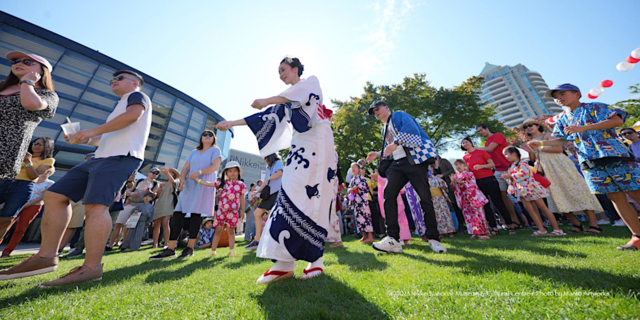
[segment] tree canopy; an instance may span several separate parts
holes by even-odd
[[[629,116],[625,123],[625,126],[631,126],[636,122],[640,121],[640,97],[633,99],[629,99],[617,102],[615,105],[617,107],[623,109],[629,113]],[[635,94],[640,94],[640,83],[635,84],[629,87],[630,93]]]
[[[388,104],[391,111],[404,111],[414,117],[432,140],[436,148],[442,152],[452,143],[457,144],[462,137],[475,132],[476,125],[483,123],[488,125],[493,132],[506,133],[507,128],[495,118],[495,108],[490,105],[486,105],[481,102],[478,95],[483,79],[478,77],[471,77],[458,86],[451,88],[436,88],[431,85],[424,74],[415,74],[411,77],[407,77],[399,84],[376,86],[368,82],[364,89],[364,93],[359,97],[352,97],[346,101],[332,100],[336,110],[333,118],[334,138],[340,158],[340,167],[344,169],[349,167],[349,163],[365,157],[369,151],[381,151],[382,141],[381,133],[383,124],[372,116],[368,115],[367,111],[371,103],[376,100],[383,100]]]

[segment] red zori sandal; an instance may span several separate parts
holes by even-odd
[[[294,276],[294,271],[277,271],[275,270],[273,271],[269,269],[257,280],[257,284],[265,284],[273,282]]]

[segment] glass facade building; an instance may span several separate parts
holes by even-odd
[[[562,112],[562,108],[556,104],[553,100],[545,97],[544,95],[549,89],[546,83],[539,73],[530,70],[523,65],[519,64],[515,66],[499,66],[486,63],[485,68],[481,71],[480,76],[484,78],[484,83],[481,88],[482,92],[480,96],[481,101],[496,107],[497,111],[496,117],[509,128],[521,125],[527,118],[536,117],[549,114],[553,115]]]
[[[146,172],[150,166],[165,165],[176,168],[182,167],[188,154],[198,145],[199,136],[205,128],[212,129],[213,125],[224,119],[212,109],[174,88],[156,79],[141,71],[64,37],[13,16],[0,11],[0,82],[10,73],[10,62],[3,58],[8,51],[18,50],[43,56],[52,64],[55,90],[61,99],[54,118],[42,122],[34,132],[34,137],[45,136],[53,138],[56,142],[56,168],[63,172],[57,172],[55,176],[60,176],[65,171],[83,160],[86,154],[92,152],[96,147],[77,145],[68,145],[64,140],[60,126],[68,117],[75,122],[80,122],[82,129],[90,129],[104,123],[119,99],[111,90],[109,82],[115,70],[124,69],[136,71],[144,77],[145,83],[141,90],[149,96],[153,104],[153,120],[145,153],[145,162],[141,171]],[[231,131],[216,132],[223,162],[228,156],[232,135]]]

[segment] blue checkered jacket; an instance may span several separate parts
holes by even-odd
[[[424,162],[431,158],[437,157],[437,153],[431,140],[414,118],[405,112],[401,111],[392,112],[391,118],[394,130],[393,134],[403,147],[406,147],[413,159],[414,164],[419,164]],[[383,137],[386,135],[383,131]]]

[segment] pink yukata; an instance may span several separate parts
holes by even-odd
[[[476,183],[476,180],[472,172],[466,171],[459,173],[455,174],[455,178],[461,181],[460,183],[452,182],[453,187],[455,191],[456,200],[458,205],[462,210],[465,221],[467,225],[468,232],[473,235],[480,235],[489,234],[489,231],[483,206],[489,201],[479,189]]]
[[[398,222],[400,229],[400,240],[411,240],[411,233],[409,228],[409,224],[405,213],[405,209],[404,202],[401,196],[404,192],[404,187],[398,195],[397,201],[398,205]],[[383,218],[385,218],[384,205],[384,188],[386,185],[387,179],[382,177],[378,177],[378,198],[380,209],[381,214]]]
[[[214,228],[221,226],[227,225],[231,228],[236,228],[239,219],[238,214],[240,208],[240,202],[242,197],[247,193],[247,189],[244,183],[238,180],[234,181],[226,180],[224,187],[221,191],[218,209],[219,209],[216,213],[213,225]],[[220,184],[217,180],[214,187],[219,188]]]

